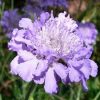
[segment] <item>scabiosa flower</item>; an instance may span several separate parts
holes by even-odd
[[[11,33],[15,27],[18,27],[18,23],[21,18],[21,17],[18,13],[18,9],[13,9],[15,10],[8,10],[4,11],[3,15],[1,19],[0,23],[2,27],[4,32],[8,34],[6,35],[9,37],[11,37]]]
[[[32,80],[37,84],[44,84],[44,88],[46,92],[51,94],[53,93],[57,93],[58,89],[58,82],[62,81],[65,84],[71,82],[69,83],[76,82],[80,82],[83,86],[86,91],[87,89],[86,80],[88,80],[90,75],[91,76],[95,77],[97,74],[97,66],[95,62],[89,59],[92,53],[92,48],[88,48],[84,45],[83,41],[80,37],[76,32],[76,30],[78,26],[75,21],[69,17],[69,14],[66,18],[66,12],[62,13],[59,14],[58,17],[54,17],[52,12],[51,15],[47,12],[41,14],[39,18],[33,22],[28,18],[23,18],[19,21],[19,25],[20,29],[14,29],[12,38],[10,42],[8,44],[10,50],[15,51],[17,52],[17,56],[12,60],[11,65],[11,73],[17,75],[18,75],[24,80],[28,82],[32,81]]]
[[[68,1],[66,0],[26,0],[29,2],[27,3],[33,4],[31,3],[36,3],[40,5],[40,7],[46,7],[50,6],[53,7],[57,6],[65,8],[69,7],[68,6]]]
[[[61,7],[66,8],[68,7],[68,3],[67,0],[40,0],[41,6],[44,7],[49,6],[54,7],[52,6],[57,6]]]
[[[0,0],[0,7],[2,5],[2,1]]]
[[[86,45],[92,45],[96,43],[96,38],[98,33],[94,24],[89,22],[84,22],[86,23],[78,23],[79,27],[78,26],[77,34],[78,32],[83,39]]]
[[[27,5],[22,9],[25,14],[24,16],[27,16],[28,18],[35,19],[39,16],[40,16],[41,12],[42,12],[42,8],[40,7],[38,6],[40,5]]]

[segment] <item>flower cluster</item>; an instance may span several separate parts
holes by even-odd
[[[77,34],[78,32],[79,34],[83,39],[85,43],[88,47],[89,44],[91,46],[96,43],[96,38],[98,33],[94,24],[89,22],[84,22],[86,23],[78,23],[78,27],[79,26],[77,30]]]
[[[8,34],[6,35],[9,37],[11,37],[11,33],[15,27],[18,27],[18,23],[21,18],[21,17],[18,13],[18,9],[13,9],[15,10],[8,10],[4,11],[3,15],[0,21],[0,23],[2,27],[4,32]]]
[[[58,89],[58,85],[57,84],[62,81],[64,84],[76,82],[80,82],[85,90],[87,90],[88,89],[86,83],[86,82],[89,78],[91,76],[95,77],[97,74],[97,65],[93,60],[89,60],[92,53],[92,48],[85,45],[84,46],[84,41],[76,31],[76,30],[78,26],[77,23],[68,15],[66,18],[66,12],[62,13],[61,13],[56,17],[54,17],[52,11],[51,14],[45,12],[40,15],[40,18],[36,19],[33,23],[31,19],[27,18],[23,18],[19,21],[19,25],[20,29],[14,29],[12,33],[12,38],[8,44],[9,48],[9,50],[15,51],[17,52],[17,56],[12,60],[11,65],[11,73],[17,75],[18,75],[24,80],[28,82],[33,81],[37,84],[44,84],[44,88],[46,92],[51,94],[53,93],[57,93]]]

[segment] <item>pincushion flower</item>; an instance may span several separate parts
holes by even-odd
[[[18,27],[18,23],[21,18],[21,17],[18,13],[18,9],[13,9],[15,10],[8,10],[4,11],[3,15],[1,19],[0,23],[3,29],[3,32],[7,33],[7,36],[10,37],[11,37],[11,32],[12,32],[14,28]]]
[[[85,45],[83,40],[76,32],[76,30],[78,26],[77,23],[68,15],[66,18],[66,12],[62,13],[59,14],[58,17],[54,17],[52,12],[50,15],[48,12],[46,12],[41,14],[39,18],[33,22],[32,21],[31,19],[27,18],[23,18],[19,21],[19,25],[20,29],[14,29],[13,33],[12,38],[8,44],[9,48],[9,50],[15,51],[17,52],[17,56],[12,60],[11,65],[11,73],[17,75],[18,75],[24,80],[28,82],[33,81],[37,84],[44,84],[44,88],[46,92],[51,94],[53,93],[57,93],[58,89],[58,82],[62,81],[65,84],[75,82],[79,82],[84,86],[82,87],[86,90],[88,89],[86,83],[86,82],[89,78],[91,76],[95,77],[97,74],[97,64],[93,61],[89,59],[92,53],[92,48]]]
[[[36,3],[34,4],[39,4],[41,8],[42,7],[48,7],[46,6],[54,7],[52,6],[56,7],[59,6],[60,7],[67,8],[68,6],[68,0],[28,0],[26,1],[30,4],[34,3],[32,4]]]
[[[91,46],[96,43],[96,39],[98,32],[96,29],[95,25],[93,23],[87,22],[83,22],[85,23],[78,23],[79,27],[78,26],[77,34],[78,32],[83,39],[86,45],[91,45]]]
[[[32,5],[28,4],[30,5],[25,5],[27,6],[23,7],[22,11],[23,9],[24,15],[24,16],[28,16],[27,17],[32,19],[35,18],[33,19],[37,18],[38,15],[39,17],[43,9],[40,7],[38,6],[40,5],[34,5],[36,4]]]

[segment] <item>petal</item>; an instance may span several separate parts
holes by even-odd
[[[56,80],[54,74],[54,69],[53,68],[49,68],[46,74],[45,81],[45,83],[44,88],[46,92],[51,94],[56,93],[57,93],[57,88],[58,88]]]
[[[68,68],[63,65],[59,63],[54,63],[53,65],[54,69],[57,74],[62,80],[64,82],[66,82],[67,73],[66,72],[66,68]]]
[[[11,71],[9,71],[13,74],[17,75],[18,65],[19,65],[18,60],[19,60],[19,56],[16,56],[12,61],[10,65],[11,67]]]
[[[36,79],[33,81],[37,84],[43,84],[44,83],[44,79],[45,79],[43,76],[42,78]]]
[[[18,37],[15,38],[15,41],[24,43],[28,45],[31,45],[31,41],[18,36]]]
[[[74,67],[77,68],[81,68],[84,62],[83,60],[76,61],[78,60],[74,59],[72,60],[68,60],[68,64],[69,64]]]
[[[32,29],[33,24],[31,19],[27,18],[22,18],[19,22],[19,27],[26,28],[30,28],[31,27]]]
[[[17,42],[11,40],[8,44],[9,51],[10,50],[14,51],[18,51],[22,49],[22,44],[17,43]]]
[[[77,71],[79,70],[77,70],[72,67],[70,67],[69,70],[69,78],[71,82],[79,82],[80,80],[80,73]]]
[[[93,51],[93,48],[89,46],[88,45],[86,49],[85,47],[80,50],[79,50],[77,54],[75,54],[74,58],[76,59],[89,58],[90,58]]]
[[[39,84],[43,84],[44,82],[45,73],[46,73],[48,67],[47,63],[48,65],[48,61],[46,60],[40,60],[38,65],[34,73],[34,78],[33,79],[35,83]]]
[[[92,69],[91,72],[91,76],[94,77],[96,76],[98,71],[98,67],[96,63],[94,61],[90,60],[90,64]]]
[[[48,65],[47,66],[48,62],[47,60],[40,60],[38,65],[37,68],[34,73],[35,73],[35,76],[41,76],[42,74],[42,77],[44,72],[45,74],[46,69],[47,71]]]
[[[90,64],[88,60],[83,60],[85,61],[83,66],[82,66],[80,70],[84,75],[85,78],[88,79],[89,79],[89,77],[91,73],[91,69]]]
[[[86,81],[82,76],[82,78],[81,82],[84,90],[87,91],[88,89],[86,82]]]
[[[38,66],[39,61],[35,58],[34,59],[27,61],[23,63],[19,64],[18,69],[18,75],[24,80],[28,82],[29,82],[33,79],[33,75],[37,66]]]
[[[48,12],[44,12],[46,13],[42,13],[40,16],[40,20],[42,23],[46,23],[45,22],[50,16]]]
[[[15,28],[12,33],[14,37],[17,33],[19,31],[17,30],[19,29]]]
[[[18,50],[18,55],[25,61],[33,59],[35,57],[32,53],[25,50],[20,50],[19,52]]]

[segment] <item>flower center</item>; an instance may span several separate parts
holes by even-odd
[[[53,17],[49,18],[49,20],[42,26],[41,30],[37,32],[36,36],[36,40],[35,40],[36,42],[34,44],[36,48],[37,49],[44,52],[51,51],[49,52],[55,53],[59,55],[65,55],[69,54],[69,53],[74,51],[76,52],[79,48],[83,46],[83,43],[82,42],[76,33],[74,33],[75,29],[77,26],[77,25],[72,19],[71,21],[71,17],[68,21],[69,16],[68,18],[64,16],[66,15],[64,14],[61,15],[63,16],[59,15],[58,17],[54,18]],[[62,18],[62,19],[60,18],[61,16]],[[72,25],[72,26],[70,25],[71,23]]]

